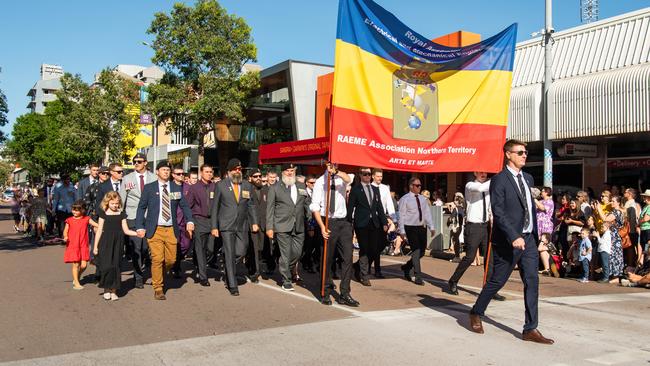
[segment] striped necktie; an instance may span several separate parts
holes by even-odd
[[[161,206],[162,217],[165,222],[167,222],[171,219],[170,200],[169,193],[167,189],[167,184],[163,184],[162,187],[163,187],[162,192],[162,208]]]

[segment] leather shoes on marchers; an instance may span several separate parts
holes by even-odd
[[[331,300],[330,295],[325,295],[327,296],[322,297],[320,301],[322,305],[332,305],[332,301]]]
[[[210,280],[205,279],[200,281],[200,285],[204,287],[210,287],[211,285],[209,281]]]
[[[524,331],[522,334],[522,338],[524,341],[528,341],[543,344],[550,345],[554,344],[554,340],[545,337],[536,329],[535,329],[528,331]]]
[[[494,300],[499,301],[505,301],[506,299],[506,297],[501,295],[497,293],[493,297]]]
[[[403,265],[400,267],[404,274],[404,278],[408,281],[411,282],[410,270],[407,270],[406,265]]]
[[[448,289],[448,293],[454,295],[459,295],[459,293],[457,287],[457,283],[453,281],[450,280],[448,283],[449,288]]]
[[[230,295],[234,296],[238,296],[240,295],[238,289],[236,288],[229,288]]]
[[[483,334],[484,332],[480,315],[470,313],[469,315],[470,325],[470,329],[474,332],[479,334]]]
[[[361,304],[349,295],[341,295],[337,300],[338,304],[345,305],[353,307],[357,307]]]
[[[367,287],[371,286],[371,282],[366,278],[362,278],[360,281],[360,283],[364,286],[369,286]]]

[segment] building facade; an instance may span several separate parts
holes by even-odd
[[[48,103],[57,99],[55,92],[61,88],[60,78],[63,76],[64,72],[63,67],[56,65],[42,64],[40,68],[40,78],[29,91],[27,95],[31,99],[26,107],[32,113],[43,113]]]

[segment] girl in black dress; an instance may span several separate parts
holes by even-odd
[[[120,262],[122,257],[122,253],[124,234],[131,236],[137,236],[136,232],[129,229],[126,221],[126,217],[122,209],[122,204],[118,192],[111,191],[106,194],[101,203],[99,210],[99,218],[97,234],[95,238],[94,253],[100,259],[97,261],[101,276],[99,283],[99,287],[104,288],[104,292],[103,296],[105,300],[119,300],[116,291],[120,288],[121,278]]]

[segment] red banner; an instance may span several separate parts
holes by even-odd
[[[329,137],[319,138],[262,145],[259,148],[259,164],[279,164],[284,162],[305,163],[313,162],[318,163],[327,158],[329,147]]]

